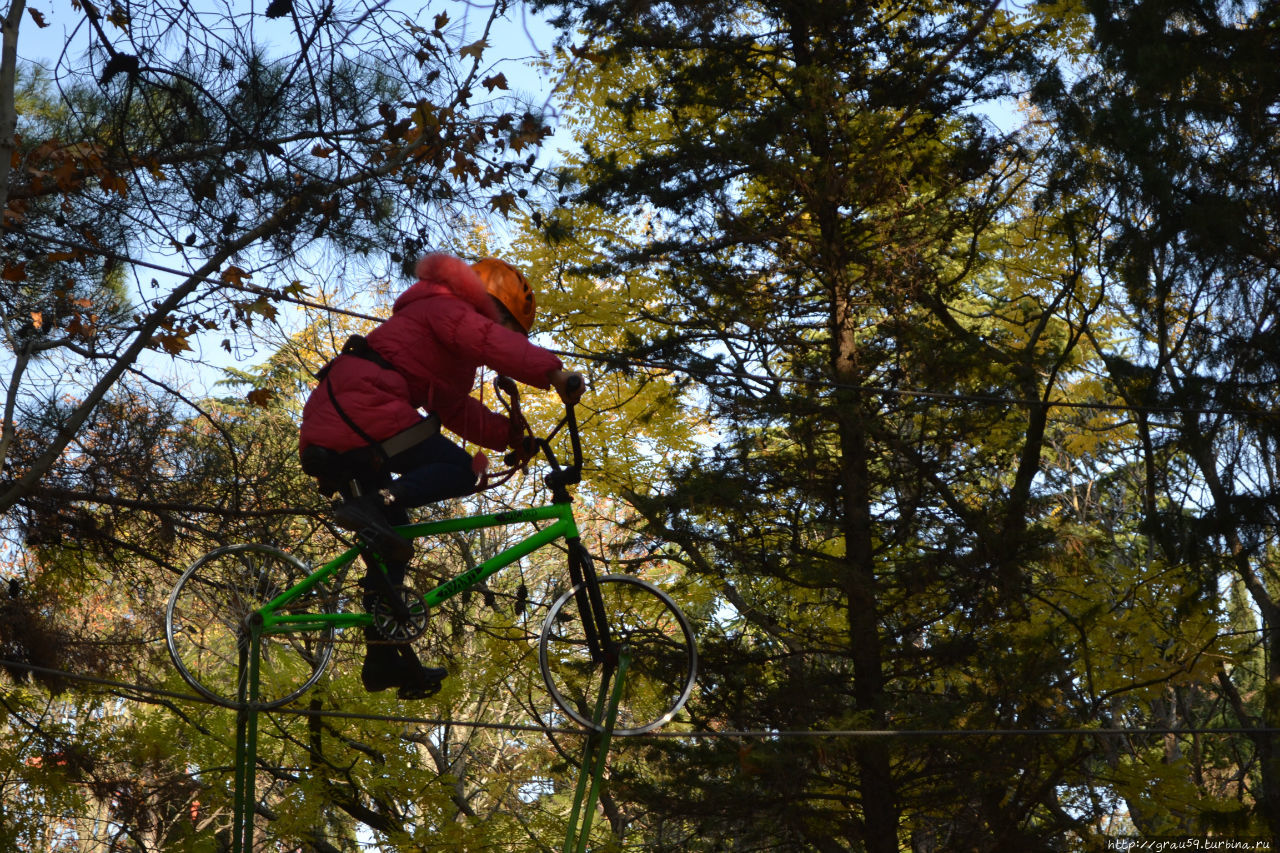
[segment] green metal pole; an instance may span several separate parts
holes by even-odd
[[[574,853],[579,835],[579,824],[587,790],[594,751],[599,737],[598,733],[593,731],[586,736],[583,751],[583,757],[577,782],[564,845],[561,853]],[[610,678],[607,670],[601,683],[593,718],[593,724],[600,725],[607,710],[606,699]]]
[[[246,702],[246,681],[242,678],[239,685],[238,696],[238,707],[236,713],[236,734],[234,768],[232,836],[232,853],[243,853],[243,826],[245,807],[244,797],[245,785],[245,760],[247,745],[247,730],[248,710]],[[247,673],[246,663],[248,656],[247,646],[241,650],[238,672],[242,674]]]
[[[257,702],[258,698],[260,644],[259,633],[255,628],[251,633],[247,647],[241,650],[240,671],[247,676],[241,681],[238,698],[235,761],[235,789],[233,793],[232,853],[252,853],[253,848],[256,787]]]
[[[587,738],[563,853],[585,853],[601,786],[610,742],[616,723],[617,709],[621,699],[626,670],[630,662],[629,654],[625,650],[621,653],[617,670],[612,680],[612,691],[609,690],[610,680],[607,675],[602,679],[593,723],[600,726],[603,721],[602,731],[592,733]],[[583,822],[578,826],[579,818]]]
[[[607,754],[616,722],[618,704],[621,699],[625,675],[630,661],[629,656],[624,650],[621,655],[606,713],[604,731],[599,733],[599,742],[597,746],[596,764],[591,777],[592,781],[585,806],[582,831],[577,853],[585,853],[590,831],[607,761]]]

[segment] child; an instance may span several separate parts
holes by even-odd
[[[416,282],[395,301],[392,316],[363,338],[355,335],[320,373],[320,382],[304,407],[300,439],[304,471],[319,478],[322,491],[342,493],[333,515],[339,525],[355,531],[383,557],[390,587],[400,586],[413,551],[411,543],[399,536],[391,526],[407,523],[409,508],[473,492],[483,471],[483,455],[474,458],[439,432],[439,425],[477,445],[499,451],[522,444],[523,425],[491,411],[470,394],[480,365],[537,388],[554,387],[567,404],[577,403],[583,384],[579,375],[565,370],[556,355],[527,341],[536,313],[535,295],[522,274],[504,261],[488,258],[471,265],[451,256],[430,253],[415,264]],[[423,667],[408,644],[369,643],[361,675],[365,689],[374,692],[397,686],[401,699],[423,698],[438,692],[445,670]],[[370,565],[364,580],[366,610],[383,587]],[[434,416],[425,420],[419,408]]]

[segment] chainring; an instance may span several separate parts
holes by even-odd
[[[417,639],[425,633],[428,622],[428,610],[419,594],[405,586],[394,587],[390,592],[396,598],[390,602],[382,592],[376,596],[369,611],[373,619],[373,626],[376,632],[382,639],[397,643],[406,643]],[[397,615],[396,603],[400,603],[407,612],[407,619]]]

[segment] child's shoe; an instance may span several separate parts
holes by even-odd
[[[386,519],[377,496],[363,495],[357,498],[345,500],[334,506],[333,517],[340,526],[353,531],[376,550],[387,561],[406,564],[413,556],[413,544],[400,536]]]
[[[362,684],[368,692],[378,692],[393,687],[397,688],[398,699],[411,700],[426,698],[439,692],[448,672],[443,668],[424,667],[409,646],[372,643],[368,645],[361,673]]]

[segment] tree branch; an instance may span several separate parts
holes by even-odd
[[[25,0],[13,0],[3,25],[3,45],[0,51],[0,229],[6,225],[11,160],[16,147],[15,135],[17,122],[16,105],[16,74],[17,40],[22,13],[25,9]]]

